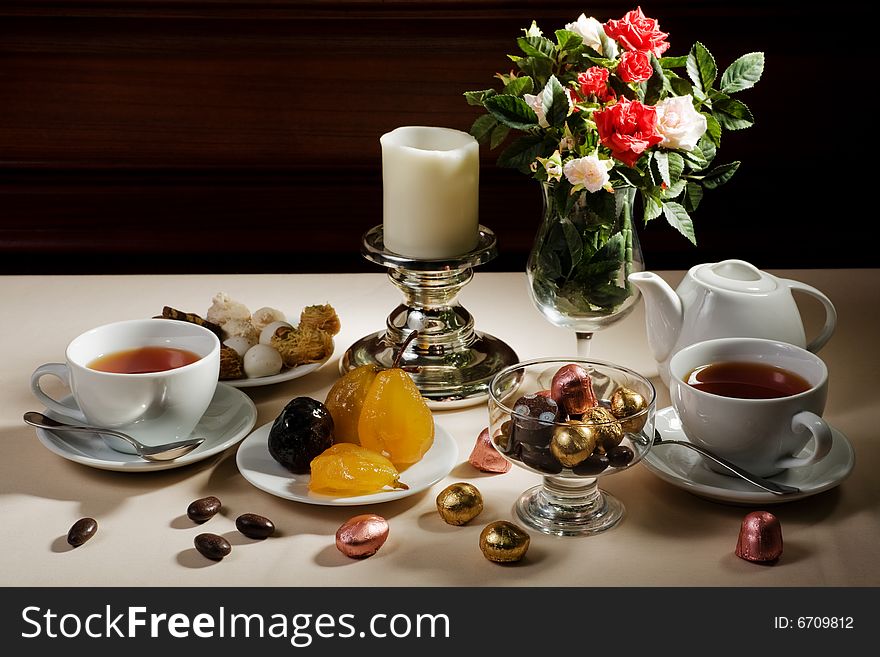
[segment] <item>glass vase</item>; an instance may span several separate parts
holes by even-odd
[[[617,189],[612,193],[603,190],[593,193],[583,190],[571,195],[566,189],[545,182],[542,186],[544,205],[543,219],[527,263],[527,272],[530,296],[537,307],[552,324],[574,330],[578,339],[578,356],[590,356],[590,340],[594,332],[606,328],[629,314],[640,299],[639,291],[626,280],[630,273],[644,270],[644,263],[638,237],[633,225],[633,211],[636,189],[631,187]]]

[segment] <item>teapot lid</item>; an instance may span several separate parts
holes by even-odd
[[[694,278],[701,283],[724,290],[748,293],[767,293],[776,290],[778,286],[776,278],[760,270],[750,263],[740,260],[732,259],[714,263],[709,263],[697,266],[693,274]]]

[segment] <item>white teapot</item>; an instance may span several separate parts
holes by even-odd
[[[827,342],[835,329],[837,314],[831,301],[817,289],[794,280],[775,277],[742,260],[727,260],[697,265],[690,269],[675,291],[652,271],[631,273],[628,280],[640,290],[645,299],[647,336],[663,382],[669,384],[669,361],[676,352],[693,343],[719,337],[755,337],[780,340],[816,352]],[[817,298],[825,306],[826,318],[823,330],[807,345],[801,316],[792,295],[791,290],[802,291]]]

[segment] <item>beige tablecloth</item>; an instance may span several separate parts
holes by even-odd
[[[839,311],[838,331],[821,353],[829,366],[831,381],[826,417],[854,446],[857,464],[850,477],[834,490],[770,508],[782,522],[785,544],[784,557],[774,566],[756,566],[733,555],[741,519],[751,508],[709,502],[660,480],[642,465],[601,481],[602,486],[625,503],[628,515],[617,528],[592,538],[555,538],[533,531],[528,559],[511,568],[486,562],[478,547],[479,530],[492,519],[513,519],[512,504],[522,491],[538,483],[540,477],[517,468],[504,475],[481,475],[465,462],[478,433],[488,423],[485,405],[434,415],[457,441],[460,462],[447,477],[423,493],[372,507],[323,508],[281,499],[254,488],[237,471],[234,446],[214,457],[184,467],[152,473],[112,473],[73,463],[46,450],[20,418],[25,410],[41,408],[28,389],[29,374],[41,363],[62,360],[66,344],[83,330],[106,322],[155,315],[165,305],[205,313],[215,292],[224,291],[255,309],[267,304],[295,314],[306,304],[330,302],[338,309],[343,324],[333,359],[317,372],[294,381],[246,390],[258,407],[257,427],[273,420],[287,401],[301,394],[322,400],[338,375],[338,358],[355,339],[381,328],[400,295],[384,275],[199,275],[189,276],[5,277],[0,282],[5,337],[2,342],[0,442],[5,449],[0,464],[0,584],[7,586],[172,586],[260,585],[273,586],[508,586],[880,586],[876,552],[880,537],[880,455],[877,368],[880,363],[880,270],[804,270],[776,272],[814,285],[830,296]],[[478,273],[460,299],[475,316],[478,328],[506,340],[522,358],[575,353],[574,334],[548,324],[529,302],[522,273]],[[642,303],[633,315],[594,338],[593,356],[631,367],[659,381],[645,338]],[[362,561],[348,560],[334,548],[335,529],[350,516],[364,512],[378,512],[390,521],[390,539],[376,556]],[[485,512],[467,527],[448,527],[437,516],[434,500],[438,491],[455,480],[477,484],[485,499]],[[279,534],[263,543],[236,537],[234,518],[247,511],[273,519]],[[193,536],[205,530],[228,536],[234,544],[232,554],[217,564],[202,558],[193,548]],[[189,502],[205,495],[217,495],[224,504],[223,514],[195,527],[184,515]],[[65,541],[68,527],[83,515],[97,518],[100,530],[90,542],[72,551]],[[818,302],[802,301],[808,335],[816,333],[822,318]],[[658,408],[668,405],[668,394],[661,389]],[[675,285],[683,272],[663,273]]]

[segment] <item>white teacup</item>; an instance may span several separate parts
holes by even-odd
[[[829,454],[832,444],[832,435],[828,424],[822,419],[827,395],[828,375],[826,366],[820,358],[802,348],[783,342],[766,339],[733,337],[698,342],[677,352],[670,361],[670,391],[673,405],[689,440],[760,476],[770,476],[786,469],[815,463]],[[760,363],[778,367],[798,375],[807,381],[810,389],[791,395],[766,399],[750,399],[724,396],[700,390],[686,383],[686,379],[695,368],[719,362],[739,362]],[[801,452],[811,438],[815,438],[815,446],[809,455],[793,456]],[[718,472],[729,473],[716,466]]]
[[[220,355],[220,341],[214,333],[196,324],[164,319],[143,319],[118,322],[97,327],[78,336],[66,348],[66,363],[47,363],[37,368],[31,376],[31,390],[47,408],[82,423],[121,431],[148,445],[157,445],[188,437],[210,404],[218,382]],[[93,369],[88,366],[102,356],[141,347],[168,347],[193,352],[199,360],[173,369],[143,373],[117,373]],[[46,375],[56,376],[70,388],[73,399],[65,404],[48,396],[40,387],[40,379]],[[132,447],[119,439],[111,439],[111,446],[119,451],[132,453]]]

